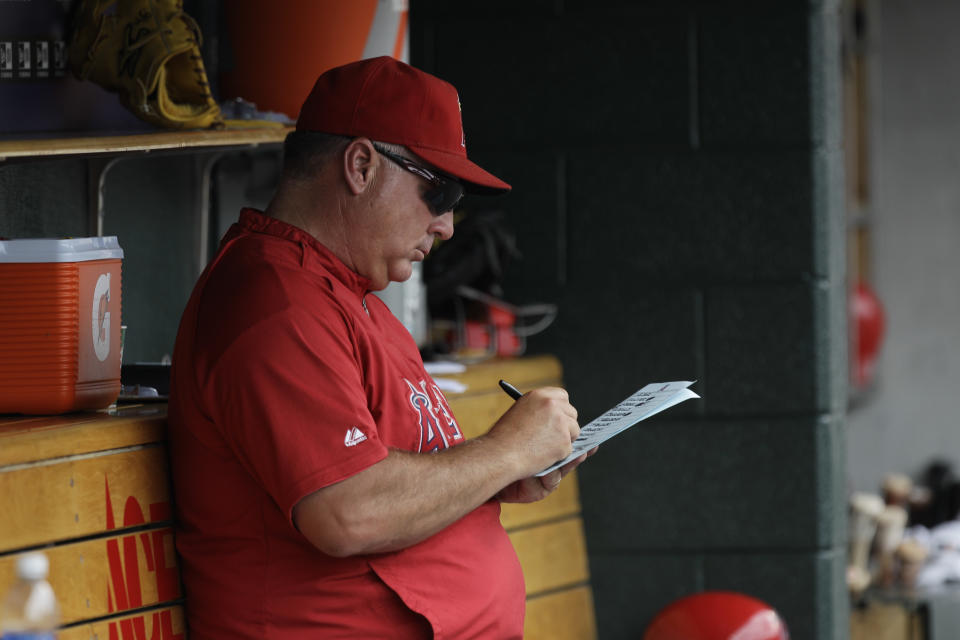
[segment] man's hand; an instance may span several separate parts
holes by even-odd
[[[572,442],[579,436],[580,428],[577,422],[577,410],[570,404],[567,392],[563,388],[546,387],[530,391],[516,401],[483,438],[501,450],[516,474],[514,478],[525,479],[569,455],[572,451]]]
[[[582,463],[586,458],[591,456],[597,451],[596,447],[559,468],[541,477],[533,476],[516,481],[512,483],[499,492],[496,496],[501,502],[526,503],[538,501],[545,498],[558,488],[563,477]]]
[[[419,542],[448,526],[497,494],[505,501],[528,502],[543,498],[555,489],[561,477],[582,461],[582,457],[541,479],[531,476],[569,455],[580,431],[576,411],[569,402],[567,392],[559,388],[542,388],[527,393],[516,402],[485,435],[433,454],[424,454],[391,450],[386,458],[347,478],[318,490],[301,499],[293,509],[293,522],[305,537],[324,553],[337,557],[398,550]],[[439,492],[424,492],[421,488],[428,485],[439,487]]]

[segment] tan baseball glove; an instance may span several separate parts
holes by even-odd
[[[74,19],[69,48],[69,67],[78,79],[92,81],[107,89],[118,93],[123,104],[141,119],[168,128],[218,128],[224,126],[219,107],[211,95],[200,52],[201,34],[196,22],[184,12],[180,0],[80,0]]]

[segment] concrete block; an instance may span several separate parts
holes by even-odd
[[[511,148],[593,143],[599,140],[686,143],[688,136],[687,24],[682,15],[667,21],[611,21],[601,16],[578,16],[574,19],[510,14],[495,19],[476,17],[438,21],[434,33],[436,74],[458,86],[469,147]]]
[[[843,547],[848,540],[847,522],[848,496],[847,451],[846,417],[843,411],[832,414],[825,414],[820,417],[821,426],[817,431],[815,468],[819,471],[816,478],[817,512],[817,529],[816,538],[820,547]],[[845,574],[840,578],[845,588],[846,581]]]
[[[409,4],[409,43],[410,63],[414,66],[430,73],[436,73],[436,35],[438,30],[461,29],[460,21],[485,20],[487,25],[498,20],[511,20],[520,17],[541,20],[559,15],[562,11],[562,3],[557,0],[531,0],[520,3],[510,0],[494,0],[490,1],[466,0],[451,2],[444,0],[415,0]],[[483,42],[473,44],[476,46],[489,47],[489,38]],[[441,58],[446,57],[450,52],[442,49],[439,53]]]
[[[563,363],[565,383],[579,412],[581,424],[585,424],[646,384],[652,382],[701,379],[703,347],[699,323],[702,312],[700,294],[694,290],[671,290],[631,289],[605,275],[597,274],[592,291],[576,285],[567,288],[572,291],[563,298],[556,324],[545,332],[540,340],[530,342],[537,351],[557,354]],[[702,411],[697,401],[685,403],[670,410],[673,416],[695,415]]]
[[[753,144],[804,145],[812,141],[809,23],[808,7],[784,7],[780,4],[758,3],[749,11],[731,11],[728,3],[702,7],[698,12],[698,101],[700,117],[700,137],[704,147]]]
[[[817,323],[818,314],[827,316],[831,300],[827,287],[817,282],[782,284],[716,287],[709,290],[706,297],[707,381],[711,392],[705,407],[710,415],[781,415],[819,410],[828,411],[830,406],[817,406],[826,399],[817,391],[824,382],[817,377],[825,371],[820,362],[831,357],[821,336],[825,328]]]
[[[87,174],[86,163],[81,160],[49,160],[44,162],[4,165],[0,163],[0,237],[13,238],[63,237],[80,237],[90,235],[87,214]]]
[[[636,12],[639,7],[648,12],[653,8],[661,8],[667,10],[694,10],[704,8],[710,8],[723,7],[726,11],[749,10],[768,7],[769,3],[763,0],[648,0],[640,4],[634,0],[562,0],[564,11],[570,13],[581,11],[588,11],[593,13]],[[792,9],[818,5],[824,2],[834,2],[838,0],[785,0],[777,5]]]
[[[818,355],[815,376],[815,406],[836,415],[842,415],[846,412],[849,399],[849,366],[848,362],[849,340],[849,320],[848,285],[842,274],[838,274],[828,281],[817,281],[818,288],[817,301],[814,308],[815,341],[814,348]]]
[[[117,164],[110,172],[106,181],[105,234],[118,236],[125,253],[123,268],[123,322],[129,326],[125,341],[124,358],[133,361],[155,362],[172,352],[180,317],[202,266],[198,262],[196,232],[196,163],[173,155],[132,159]]]
[[[707,590],[732,590],[759,598],[776,609],[786,623],[792,638],[799,640],[842,640],[849,635],[849,599],[843,587],[845,555],[841,549],[831,549],[819,552],[775,553],[708,555],[704,561],[704,583]]]
[[[467,212],[491,209],[504,211],[503,225],[514,234],[521,257],[512,261],[506,268],[503,286],[507,300],[516,304],[526,304],[536,302],[559,303],[566,280],[566,248],[567,242],[564,204],[565,192],[563,187],[565,175],[562,156],[548,149],[525,151],[494,151],[481,149],[475,152],[470,147],[469,154],[474,161],[512,185],[513,190],[501,196],[466,196],[463,207]]]
[[[838,420],[814,417],[789,419],[737,420],[673,420],[667,412],[616,436],[579,468],[584,524],[591,553],[608,553],[740,550],[809,550],[829,547],[843,540],[842,481],[843,469],[842,427]]]
[[[846,193],[844,155],[843,150],[818,147],[813,150],[810,160],[812,172],[811,179],[811,188],[814,259],[813,272],[818,278],[843,279],[846,269],[847,230]]]
[[[660,554],[654,555],[627,553],[605,554],[590,555],[591,580],[599,637],[612,640],[620,639],[633,640],[640,638],[654,616],[663,608],[677,599],[702,590],[702,557],[695,554]]]
[[[824,5],[814,6],[809,13],[809,26],[811,130],[811,139],[815,144],[831,150],[841,150],[843,138],[843,102],[841,46],[841,21],[838,7],[829,1]]]
[[[512,0],[462,0],[452,3],[447,0],[413,0],[410,4],[411,24],[418,18],[437,17],[508,17],[518,15],[524,15],[543,16],[557,14],[561,9],[563,4],[557,0],[526,0],[522,3],[518,3]]]
[[[570,247],[570,271],[576,272],[602,255],[605,269],[628,278],[648,278],[703,282],[791,278],[810,273],[814,266],[809,152],[797,151],[735,151],[700,153],[599,147],[570,154],[568,162],[568,215],[571,238],[578,238]]]

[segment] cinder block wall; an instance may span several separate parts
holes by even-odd
[[[196,165],[190,156],[125,157],[109,171],[105,185],[104,235],[116,235],[124,254],[122,270],[122,323],[128,326],[124,350],[124,363],[159,361],[163,355],[171,353],[181,313],[198,273],[196,238]],[[20,163],[0,164],[0,238],[34,238],[81,237],[90,235],[88,207],[90,198],[88,166],[85,160],[38,160]]]
[[[560,355],[568,388],[585,421],[649,381],[693,379],[704,400],[687,403],[615,439],[581,469],[581,486],[600,638],[638,638],[657,610],[679,597],[706,589],[734,589],[766,600],[784,615],[796,640],[842,638],[849,634],[844,575],[844,432],[846,349],[838,8],[833,1],[711,2],[584,0],[471,1],[411,0],[411,62],[452,82],[459,88],[470,154],[515,185],[515,191],[490,203],[507,211],[525,258],[510,268],[507,297],[514,302],[556,301],[562,309],[555,325],[531,344],[531,350]]]

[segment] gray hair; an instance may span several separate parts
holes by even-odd
[[[295,179],[305,179],[317,173],[324,164],[342,151],[354,137],[310,131],[294,131],[286,136],[284,143],[284,174]],[[378,147],[403,155],[409,153],[406,147],[397,144],[373,141]]]

